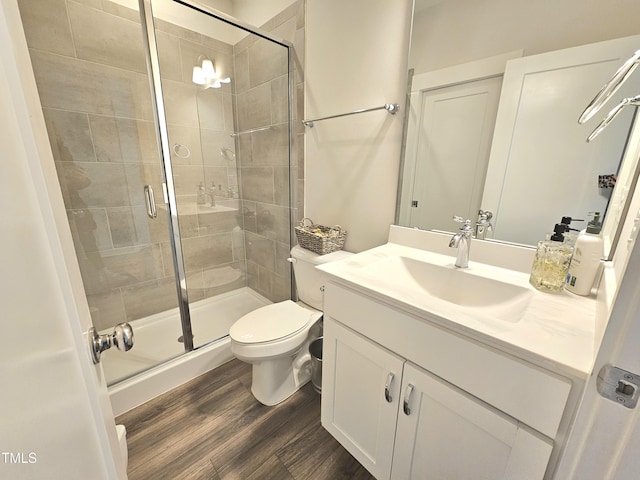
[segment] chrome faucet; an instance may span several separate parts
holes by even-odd
[[[478,219],[475,226],[475,237],[478,239],[485,239],[488,232],[492,231],[493,227],[490,221],[492,219],[493,213],[490,211],[479,210],[478,215]]]
[[[214,182],[211,182],[211,187],[210,187],[205,195],[205,197],[209,197],[210,201],[209,206],[211,207],[215,207],[216,205],[215,198],[215,194],[216,190]]]
[[[471,226],[471,221],[468,219],[464,221],[462,217],[454,216],[453,219],[457,222],[463,224],[458,233],[453,236],[450,241],[449,247],[458,249],[455,266],[459,268],[468,268],[469,254],[473,229]]]

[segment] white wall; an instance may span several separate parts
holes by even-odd
[[[2,306],[2,334],[0,338],[0,383],[2,387],[0,420],[0,478],[32,479],[103,478],[127,478],[122,460],[112,454],[118,446],[105,384],[101,383],[89,357],[87,344],[82,334],[90,319],[77,264],[67,261],[75,256],[55,172],[18,11],[16,0],[0,0],[0,143],[3,147],[0,165],[0,203],[4,206],[0,224],[2,279],[0,302]],[[78,298],[83,311],[78,310]]]
[[[408,46],[412,0],[348,0],[307,0],[307,22],[305,118],[314,118],[379,106],[388,103],[399,103],[404,110]],[[305,150],[305,216],[322,225],[338,224],[348,230],[345,250],[357,252],[385,243],[389,227],[394,221],[404,112],[392,116],[382,110],[315,123],[313,128],[306,127]]]
[[[282,11],[295,2],[295,0],[232,0],[232,15],[237,18],[257,27],[261,26],[267,21]]]
[[[604,1],[586,0],[448,0],[416,13],[414,25],[410,63],[416,74],[524,48],[524,56],[637,34],[640,15],[640,3],[636,0],[608,0]]]

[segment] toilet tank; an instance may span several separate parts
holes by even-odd
[[[320,255],[305,249],[297,245],[292,248],[291,253],[299,300],[312,307],[318,310],[323,310],[323,293],[322,288],[326,282],[328,276],[323,272],[315,268],[314,266],[342,259],[354,254],[343,251],[338,251],[324,255]]]

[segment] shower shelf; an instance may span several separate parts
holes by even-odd
[[[236,137],[242,135],[271,129],[272,127],[270,126],[266,126],[268,127],[264,127],[253,129],[247,130],[230,134],[231,137]]]
[[[399,110],[399,104],[390,104],[388,103],[381,106],[364,109],[356,110],[351,112],[329,116],[308,120],[302,120],[302,122],[305,126],[312,127],[314,126],[314,122],[346,116],[363,113],[385,109],[392,115],[395,115]]]

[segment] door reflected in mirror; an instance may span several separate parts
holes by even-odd
[[[508,5],[494,0],[483,2],[482,15],[473,1],[461,0],[441,1],[422,9],[417,0],[409,65],[414,69],[407,123],[406,145],[398,203],[397,224],[437,230],[455,231],[452,215],[465,216],[475,222],[480,209],[493,212],[492,227],[486,238],[534,246],[564,215],[584,219],[589,211],[606,212],[613,189],[598,179],[635,169],[621,168],[635,109],[628,109],[602,134],[588,145],[586,139],[592,130],[621,99],[640,93],[640,75],[636,73],[595,117],[585,125],[579,125],[577,121],[583,109],[622,63],[640,47],[640,37],[609,41],[638,31],[625,17],[634,12],[640,14],[640,5],[625,0],[619,5],[579,10],[577,5],[565,5],[549,19],[542,13],[543,7],[516,0]],[[483,82],[495,81],[500,94],[494,99]],[[481,66],[485,60],[491,63],[502,61],[502,72]],[[539,23],[544,22],[546,31],[536,32]],[[574,228],[583,229],[587,223],[576,223]],[[597,23],[600,29],[588,29]]]

